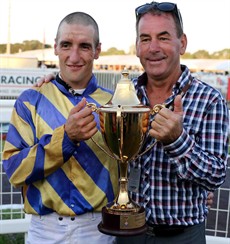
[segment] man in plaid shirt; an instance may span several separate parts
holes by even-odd
[[[117,243],[145,243],[164,244],[168,243],[187,244],[205,244],[205,221],[208,211],[207,204],[207,192],[216,190],[224,182],[226,174],[226,161],[228,153],[228,127],[229,121],[228,108],[226,102],[219,91],[192,76],[188,68],[180,63],[180,55],[184,55],[187,44],[187,38],[183,31],[182,18],[175,3],[163,3],[151,2],[136,8],[136,27],[137,37],[136,44],[137,54],[145,71],[141,76],[133,80],[138,96],[143,104],[152,107],[158,104],[164,105],[162,109],[156,114],[151,117],[151,123],[148,137],[143,146],[143,151],[151,148],[135,161],[130,164],[130,175],[129,188],[132,198],[146,209],[146,217],[148,228],[147,234],[131,237],[117,237]]]

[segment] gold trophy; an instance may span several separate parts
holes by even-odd
[[[107,153],[117,160],[119,168],[119,192],[114,201],[106,205],[102,210],[102,220],[98,227],[99,231],[105,234],[120,236],[138,235],[144,233],[147,229],[145,219],[145,209],[141,207],[130,198],[128,194],[128,179],[127,175],[129,162],[137,157],[147,133],[149,121],[150,108],[142,105],[137,97],[133,83],[128,77],[128,71],[124,71],[122,74],[122,78],[117,84],[113,97],[106,105],[99,108],[96,108],[94,104],[88,104],[94,111],[99,112],[101,133],[104,141],[110,152]]]

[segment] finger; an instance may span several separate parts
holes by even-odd
[[[171,114],[169,114],[172,112],[168,110],[169,109],[164,108],[160,110],[158,114],[157,113],[154,119],[155,122],[160,125],[166,125],[164,124],[168,122],[166,121],[170,118]],[[167,112],[171,112],[169,113]]]
[[[48,83],[49,82],[55,78],[55,74],[47,74],[49,75],[44,75],[44,76],[39,78],[37,82],[34,86],[37,87],[41,87],[43,83]]]
[[[92,115],[93,111],[91,107],[86,106],[87,103],[85,98],[84,98],[71,110],[69,115],[71,116],[72,115],[77,115],[78,120],[80,118],[85,118],[89,116],[90,115]]]
[[[38,80],[34,85],[36,87],[41,87],[42,85],[45,81],[45,75],[44,77],[40,77]]]
[[[81,101],[72,109],[71,108],[70,115],[73,114],[80,112],[84,107],[85,109],[86,103],[86,98],[83,97]]]
[[[44,82],[47,83],[54,79],[55,79],[55,74],[49,74],[44,77]]]
[[[174,112],[179,114],[183,114],[182,98],[182,96],[181,95],[177,95],[175,98],[174,103]]]
[[[96,122],[90,108],[86,108],[82,110],[81,111],[74,114],[69,117],[65,125],[65,130],[70,139],[74,141],[80,141],[88,139],[92,136],[97,132]],[[86,110],[90,112],[92,113],[88,115],[83,115]]]
[[[96,127],[97,125],[95,119],[94,121],[94,116],[93,118],[87,117],[88,121],[86,120],[85,119],[83,124],[82,122],[82,127],[81,131],[84,133],[86,133],[94,129],[94,127],[97,131],[97,127]]]

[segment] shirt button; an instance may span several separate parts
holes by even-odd
[[[74,221],[75,219],[75,217],[71,217],[71,221]]]
[[[59,217],[59,220],[62,221],[63,219],[63,217]]]
[[[74,206],[74,204],[69,205],[71,206],[72,209]]]

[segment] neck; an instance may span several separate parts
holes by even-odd
[[[147,94],[150,104],[152,107],[157,104],[161,104],[165,102],[165,101],[172,93],[172,88],[179,78],[181,74],[181,69],[180,71],[176,71],[169,77],[165,77],[161,79],[155,79],[149,76],[148,77],[146,88],[147,90]]]
[[[147,91],[147,95],[151,106],[152,107],[157,104],[161,104],[165,102],[165,101],[172,93],[172,88],[174,84],[167,84],[167,86],[156,86],[148,85],[148,83],[146,87]]]

